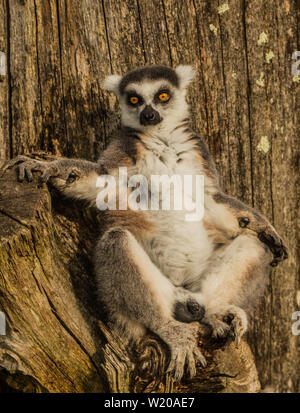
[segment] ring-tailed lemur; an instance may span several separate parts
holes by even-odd
[[[132,71],[122,76],[111,75],[105,80],[104,87],[117,95],[120,101],[122,130],[106,149],[97,163],[73,159],[60,159],[49,163],[21,156],[7,163],[4,170],[18,164],[19,181],[26,177],[31,182],[33,171],[42,171],[41,182],[49,181],[67,197],[87,200],[94,205],[100,188],[95,185],[100,174],[110,174],[118,177],[118,167],[127,167],[128,175],[141,174],[149,179],[152,174],[169,175],[201,174],[205,176],[204,218],[198,222],[186,222],[183,211],[119,210],[108,210],[103,213],[107,228],[95,247],[94,266],[97,277],[99,295],[108,312],[111,328],[133,338],[139,337],[148,329],[157,334],[170,347],[171,359],[168,371],[172,371],[176,379],[182,378],[185,363],[191,376],[195,374],[197,361],[205,365],[206,361],[197,344],[198,322],[209,324],[215,337],[225,337],[232,334],[238,341],[247,328],[247,317],[245,312],[259,295],[266,283],[267,264],[275,265],[287,257],[287,252],[280,237],[270,223],[258,212],[234,198],[223,193],[220,187],[215,165],[205,144],[188,126],[189,109],[185,99],[187,87],[195,74],[191,66],[180,66],[175,69],[162,66],[149,66]]]

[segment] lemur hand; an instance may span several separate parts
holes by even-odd
[[[51,176],[52,177],[57,176],[59,173],[58,161],[54,161],[50,162],[37,160],[24,155],[20,155],[8,162],[2,167],[1,172],[5,172],[8,169],[10,169],[17,165],[18,165],[17,169],[18,179],[21,182],[23,182],[25,178],[30,182],[33,180],[33,172],[37,171],[42,173],[39,180],[40,184],[47,182]]]
[[[17,167],[18,181],[23,182],[25,178],[30,182],[33,180],[33,172],[41,172],[41,175],[39,179],[39,186],[49,181],[51,177],[56,177],[60,176],[65,179],[66,183],[71,183],[75,181],[78,176],[75,171],[71,170],[70,169],[69,165],[64,165],[69,163],[68,160],[64,160],[46,161],[37,160],[24,155],[20,155],[8,162],[1,168],[0,172],[4,173],[8,169],[10,169],[18,165]]]
[[[288,258],[288,254],[286,246],[284,244],[282,239],[273,227],[267,220],[260,216],[258,218],[254,217],[248,217],[244,216],[239,219],[239,223],[240,227],[255,231],[258,235],[259,240],[268,246],[274,257],[270,264],[270,265],[274,267],[278,265],[278,263]]]
[[[282,239],[276,233],[277,237],[273,235],[271,231],[266,230],[259,233],[258,236],[259,240],[267,245],[272,253],[274,257],[274,258],[270,264],[270,265],[274,267],[278,265],[278,263],[288,258],[288,254],[286,246],[283,243]]]

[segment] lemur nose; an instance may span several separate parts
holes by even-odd
[[[155,125],[161,121],[161,118],[158,112],[150,105],[146,105],[140,115],[140,121],[142,125]]]
[[[149,120],[153,120],[155,116],[156,115],[152,112],[153,113],[147,113],[144,115],[145,119]]]

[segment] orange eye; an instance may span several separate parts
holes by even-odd
[[[138,103],[139,102],[139,98],[135,96],[131,96],[133,97],[130,97],[130,103],[134,104],[134,105]]]
[[[169,97],[168,93],[164,92],[159,95],[159,100],[164,102],[168,100],[169,98]]]

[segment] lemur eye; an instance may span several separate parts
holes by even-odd
[[[158,97],[160,101],[164,102],[168,101],[170,97],[168,93],[164,92],[162,93],[160,93]]]
[[[69,184],[70,184],[77,180],[78,176],[75,172],[71,172],[68,177],[66,183]]]
[[[131,96],[129,100],[130,102],[131,103],[135,105],[139,102],[139,98],[136,96],[132,96],[132,98]]]

